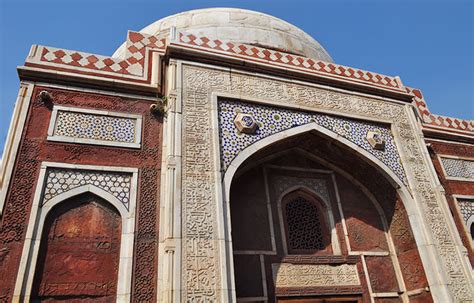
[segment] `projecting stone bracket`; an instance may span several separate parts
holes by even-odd
[[[155,104],[150,105],[150,112],[154,115],[159,116],[163,116],[166,112],[167,101],[167,97],[166,96],[162,96],[158,98],[158,99]]]
[[[242,133],[251,134],[255,133],[255,132],[257,128],[257,124],[253,116],[249,114],[242,113],[238,113],[234,119],[234,123],[238,131]]]
[[[385,148],[385,140],[382,138],[381,133],[379,130],[374,130],[376,131],[368,131],[367,134],[366,138],[368,142],[372,147],[373,149],[380,150],[384,150]]]

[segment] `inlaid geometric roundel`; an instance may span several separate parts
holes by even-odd
[[[406,185],[406,178],[389,125],[369,122],[317,113],[299,111],[257,104],[253,104],[239,101],[222,100],[218,101],[221,151],[222,168],[226,171],[230,164],[240,152],[252,144],[266,137],[291,128],[311,123],[315,123],[341,136],[367,151],[387,166]],[[235,119],[241,113],[252,116],[257,124],[257,129],[251,133],[241,132],[236,126]],[[378,141],[383,142],[383,147],[368,141],[375,132]]]

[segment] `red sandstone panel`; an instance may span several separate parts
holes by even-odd
[[[416,243],[412,232],[410,227],[410,223],[403,204],[399,198],[396,202],[395,210],[390,222],[388,222],[389,226],[389,230],[396,249],[397,254],[401,253],[408,250],[416,249]]]
[[[114,300],[116,295],[119,260],[121,229],[121,219],[119,213],[106,202],[98,198],[87,195],[74,198],[64,202],[50,213],[44,226],[43,235],[35,278],[35,284],[32,296],[34,300],[48,300],[55,299],[87,301],[93,298],[96,302],[108,302]]]
[[[402,202],[398,198],[391,222],[389,222],[391,235],[394,243],[405,284],[408,291],[428,286],[425,273],[421,259],[419,255],[415,240],[411,230],[409,220]]]
[[[367,256],[365,258],[368,271],[369,275],[369,279],[372,287],[373,292],[395,292],[399,291],[398,282],[397,284],[396,276],[391,258],[388,256]]]
[[[375,207],[368,197],[359,190],[351,183],[344,178],[338,177],[337,179],[341,202],[347,226],[351,248],[352,251],[388,251],[388,247],[386,238],[380,216]]]
[[[453,216],[454,220],[462,241],[468,252],[468,256],[473,267],[474,265],[474,251],[471,242],[470,236],[465,229],[465,223],[459,211],[456,201],[453,197],[453,195],[459,195],[474,196],[474,182],[453,180],[446,179],[442,166],[437,156],[444,155],[456,156],[462,158],[474,158],[474,145],[434,141],[427,139],[430,144],[430,154],[432,161],[441,183],[445,191],[449,207]]]
[[[149,301],[154,299],[156,295],[157,257],[159,182],[161,158],[162,119],[154,117],[149,111],[150,101],[138,99],[44,87],[35,87],[25,129],[22,138],[6,201],[0,229],[0,272],[9,274],[0,278],[0,300],[9,301],[13,292],[31,205],[41,162],[46,161],[86,165],[139,167],[139,187],[137,201],[137,226],[135,242],[135,254],[133,280],[132,286],[133,300],[140,301]],[[143,115],[142,144],[141,149],[133,149],[51,142],[46,141],[48,127],[51,115],[51,108],[42,103],[36,95],[45,88],[53,94],[53,104]]]
[[[418,252],[416,249],[404,252],[398,255],[398,259],[406,286],[408,290],[413,290],[426,287],[428,284],[422,262]]]

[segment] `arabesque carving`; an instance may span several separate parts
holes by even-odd
[[[277,263],[272,265],[275,287],[308,287],[331,286],[351,286],[360,285],[360,282],[357,270],[357,266],[354,264],[328,265],[324,264],[301,264]]]
[[[270,100],[283,106],[291,105],[319,110],[325,110],[364,117],[368,120],[383,120],[392,121],[392,128],[401,144],[399,152],[403,155],[405,171],[412,172],[413,178],[409,180],[408,188],[418,197],[426,222],[430,229],[447,275],[448,288],[456,301],[468,301],[472,299],[472,292],[467,272],[463,269],[461,257],[455,243],[454,236],[448,226],[447,215],[442,207],[443,200],[435,194],[435,186],[431,178],[428,165],[424,161],[422,149],[417,140],[418,133],[410,123],[408,113],[403,105],[372,98],[313,87],[240,73],[235,71],[229,72],[184,65],[183,70],[183,133],[182,144],[183,148],[182,179],[183,202],[182,209],[183,232],[182,268],[187,274],[183,276],[182,284],[184,301],[220,301],[220,272],[220,254],[218,245],[216,201],[215,176],[216,164],[213,160],[215,155],[212,146],[212,121],[210,113],[213,92],[232,94],[237,96]]]

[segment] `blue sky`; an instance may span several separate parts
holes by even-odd
[[[19,85],[16,66],[22,65],[32,43],[105,55],[111,55],[125,39],[127,30],[138,30],[165,16],[192,9],[212,7],[236,7],[260,11],[283,19],[301,28],[321,43],[337,63],[389,75],[399,75],[405,85],[422,89],[432,112],[467,119],[474,119],[474,1],[464,0],[406,0],[392,1],[388,0],[356,1],[333,0],[319,1],[276,0],[270,1],[148,1],[142,0],[128,1],[92,0],[78,1],[56,0],[28,1],[18,0],[0,0],[0,150],[2,150]]]

